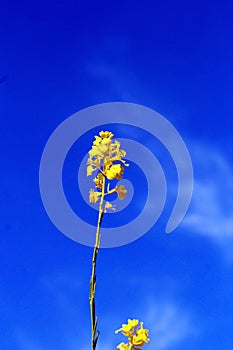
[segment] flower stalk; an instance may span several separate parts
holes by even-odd
[[[90,302],[91,327],[91,334],[92,350],[95,350],[100,332],[97,329],[97,325],[98,319],[96,316],[95,307],[95,303],[96,281],[96,265],[97,259],[100,243],[100,229],[103,217],[104,212],[103,207],[104,196],[105,184],[105,176],[103,179],[103,183],[100,201],[99,205],[98,224],[97,222],[96,239],[93,253],[92,262],[92,271],[90,281],[90,294],[89,298]]]
[[[96,266],[98,253],[100,246],[100,241],[101,237],[100,230],[104,213],[108,210],[116,210],[109,201],[104,201],[104,196],[117,193],[120,200],[124,199],[127,191],[123,185],[119,185],[110,190],[110,181],[116,179],[120,180],[124,171],[124,166],[128,166],[124,159],[126,152],[120,149],[120,142],[112,140],[114,135],[110,132],[106,131],[100,131],[99,136],[95,136],[92,148],[89,152],[87,171],[87,176],[92,175],[93,172],[97,171],[97,175],[93,181],[95,184],[95,189],[91,189],[89,193],[89,201],[93,203],[99,202],[99,209],[95,243],[92,260],[92,269],[90,281],[90,292],[89,297],[90,305],[91,327],[91,349],[95,350],[96,348],[100,332],[97,329],[97,325],[98,319],[96,315],[95,304],[96,282]]]

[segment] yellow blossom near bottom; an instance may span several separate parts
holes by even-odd
[[[122,350],[129,350],[130,349],[128,344],[125,343],[124,342],[120,343],[117,347],[117,349]]]
[[[120,332],[125,336],[128,337],[128,343],[121,342],[117,347],[117,349],[122,350],[141,350],[141,349],[145,344],[145,343],[149,344],[150,339],[149,338],[149,330],[144,328],[143,327],[143,322],[139,322],[139,320],[133,319],[134,320],[128,319],[128,324],[123,324],[121,328],[115,331],[116,334]]]

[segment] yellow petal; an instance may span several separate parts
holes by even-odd
[[[128,344],[121,342],[117,347],[117,349],[122,350],[129,350],[130,349]]]
[[[87,176],[93,175],[92,174],[94,170],[95,169],[91,166],[93,165],[89,165],[87,168]]]
[[[106,176],[109,180],[116,179],[114,178],[119,179],[123,178],[122,177],[121,174],[122,174],[124,169],[123,168],[120,164],[115,164],[111,166],[110,167],[110,168],[106,170]]]
[[[114,136],[114,134],[108,131],[102,131],[98,134],[103,138],[108,138],[112,139]]]
[[[101,141],[101,138],[99,136],[95,136],[95,142],[94,140],[93,145],[98,146]]]

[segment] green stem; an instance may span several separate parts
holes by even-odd
[[[99,335],[99,331],[97,331],[97,322],[98,320],[96,316],[95,309],[95,303],[96,281],[96,265],[98,252],[100,244],[100,229],[104,213],[103,205],[105,192],[105,181],[107,180],[103,176],[103,180],[102,191],[99,206],[99,211],[97,227],[96,234],[96,239],[93,253],[92,262],[92,271],[90,281],[90,293],[89,297],[90,303],[91,328],[91,341],[92,345],[91,349],[94,350],[96,349],[96,347]]]

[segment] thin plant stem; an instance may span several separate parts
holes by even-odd
[[[95,307],[95,303],[96,281],[96,267],[97,257],[100,245],[100,229],[104,213],[103,203],[104,203],[105,188],[105,184],[106,180],[104,175],[103,180],[101,196],[99,205],[98,224],[97,222],[96,239],[95,244],[93,252],[92,263],[92,271],[90,281],[90,293],[89,297],[90,303],[91,328],[91,349],[94,350],[96,349],[96,347],[99,335],[99,331],[97,331],[97,323],[98,319],[96,316]]]

